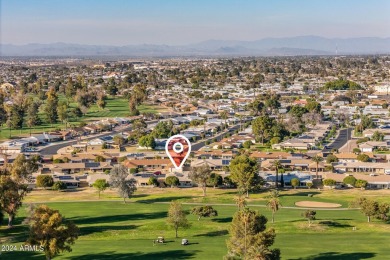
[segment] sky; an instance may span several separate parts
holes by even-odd
[[[315,35],[330,38],[371,37],[390,37],[390,1],[385,0],[198,0],[64,0],[0,0],[0,43],[7,44],[50,43],[59,42],[104,45],[155,44],[181,45],[201,42],[207,40],[234,40],[251,41],[271,37],[288,37],[308,35]]]

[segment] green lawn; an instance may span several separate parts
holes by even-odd
[[[57,259],[221,259],[226,253],[226,241],[232,216],[236,210],[236,205],[221,205],[215,206],[219,213],[218,217],[197,221],[195,216],[189,215],[189,219],[192,225],[189,230],[179,230],[179,239],[174,238],[174,230],[167,228],[165,222],[168,206],[165,202],[180,198],[182,202],[210,201],[226,203],[231,203],[235,192],[227,190],[210,190],[210,199],[204,199],[198,196],[199,190],[195,189],[184,190],[176,189],[163,189],[165,195],[158,192],[147,193],[139,190],[132,203],[124,204],[120,201],[56,202],[46,203],[51,207],[59,209],[61,213],[74,222],[80,227],[80,237],[76,242],[71,253],[64,253]],[[357,210],[317,210],[317,219],[310,228],[307,223],[301,216],[302,209],[281,209],[276,215],[276,224],[268,223],[268,227],[275,228],[277,235],[275,246],[281,249],[283,259],[321,260],[326,259],[386,259],[390,253],[390,249],[386,242],[390,234],[390,225],[376,220],[369,224],[365,222],[366,218]],[[296,201],[307,200],[338,202],[344,205],[350,200],[359,195],[358,192],[336,194],[332,192],[317,193],[311,199],[302,191],[283,192],[282,202],[284,206],[291,205]],[[7,231],[3,226],[0,230],[0,239],[7,237],[9,243],[19,244],[26,240],[25,233],[28,229],[20,224],[26,213],[23,208],[18,215],[15,228]],[[29,252],[3,252],[0,259],[44,259],[41,254]],[[265,193],[252,195],[249,204],[264,204]],[[168,243],[153,246],[152,240],[163,235]],[[270,211],[263,207],[253,207],[270,218]],[[191,244],[187,246],[180,246],[181,238],[188,238]],[[364,195],[377,198],[380,193],[370,192]],[[189,210],[193,205],[184,205],[185,209]],[[352,231],[352,227],[357,227],[356,231]],[[65,193],[61,197],[65,197],[69,194]],[[96,198],[92,192],[91,197]],[[216,199],[221,196],[221,200]],[[389,201],[388,197],[384,199]]]
[[[108,97],[107,102],[106,108],[103,110],[99,109],[96,105],[92,105],[89,109],[87,114],[80,118],[76,119],[72,119],[69,123],[71,125],[77,125],[81,122],[88,122],[92,121],[106,118],[119,117],[125,117],[129,116],[129,111],[128,102],[126,98],[116,97]],[[4,125],[3,127],[0,127],[0,140],[5,139],[9,139],[11,133],[11,138],[17,138],[21,136],[29,136],[30,130],[25,124],[22,130],[12,130],[10,134],[9,128]],[[45,117],[42,108],[39,113],[42,122],[42,125],[35,127],[30,131],[33,133],[41,133],[45,131],[50,131],[58,129],[64,129],[66,126],[62,123],[57,123],[52,125],[45,123]],[[147,104],[143,104],[138,107],[139,113],[156,113],[166,111],[166,108],[155,105]],[[71,108],[77,107],[77,103],[73,102],[69,104]],[[66,100],[64,96],[60,95],[58,100]]]

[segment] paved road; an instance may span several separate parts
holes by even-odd
[[[40,154],[43,156],[48,156],[56,154],[58,150],[67,146],[73,145],[77,143],[79,141],[75,140],[71,140],[69,141],[65,141],[51,144],[47,146],[40,149]],[[117,134],[123,132],[121,131],[126,131],[131,130],[131,126],[127,126],[129,127],[122,128],[109,132],[102,133],[97,135],[89,136],[82,139],[82,141],[89,140],[99,137],[103,137]],[[192,147],[192,151],[196,151],[205,146],[205,140],[195,144]],[[225,133],[220,133],[215,136],[208,138],[211,139],[216,138],[218,141],[222,139],[224,134],[227,134]],[[235,125],[237,126],[230,127],[229,130],[233,131],[233,132],[238,129],[239,129],[239,125]],[[158,120],[152,120],[154,121],[149,121],[146,123],[151,124],[158,122]]]
[[[335,140],[329,145],[328,144],[326,149],[325,147],[322,151],[325,153],[327,153],[331,152],[332,149],[339,149],[346,144],[348,140],[351,140],[352,132],[353,128],[348,128],[340,130],[339,134]]]
[[[223,132],[209,138],[207,140],[201,141],[195,144],[192,144],[191,150],[193,151],[197,151],[201,149],[201,148],[205,146],[205,142],[208,140],[211,140],[215,138],[218,141],[220,141],[227,132]],[[238,125],[235,126],[227,128],[232,132],[233,132],[238,129],[239,129],[240,126]]]

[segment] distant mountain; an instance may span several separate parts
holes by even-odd
[[[317,36],[297,36],[299,37],[279,38],[267,38],[255,41],[234,41],[212,40],[205,41],[193,44],[178,46],[143,44],[139,45],[112,46],[104,45],[89,45],[66,43],[62,43],[40,44],[36,43],[24,45],[0,44],[0,56],[118,56],[141,57],[194,56],[281,56],[308,55],[332,55],[337,54],[341,55],[348,54],[390,54],[390,38],[367,37],[353,38],[325,38]]]

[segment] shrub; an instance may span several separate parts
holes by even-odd
[[[334,162],[338,162],[338,158],[334,155],[333,154],[329,154],[326,158],[326,162],[329,164]]]
[[[46,188],[48,187],[52,187],[54,183],[52,176],[48,175],[38,175],[36,181],[37,188],[38,187],[42,187]]]
[[[332,179],[325,179],[324,178],[323,183],[325,186],[329,186],[331,187],[336,185],[336,181]]]
[[[52,189],[54,190],[58,190],[58,191],[67,189],[67,185],[63,182],[61,181],[57,181],[53,184]]]
[[[360,188],[363,189],[367,187],[368,183],[368,182],[364,180],[358,179],[357,181],[356,179],[355,186],[356,188]]]
[[[243,147],[246,149],[249,149],[251,147],[252,143],[252,142],[248,140],[243,143]]]
[[[151,176],[148,181],[148,185],[157,186],[159,186],[159,183],[156,177]]]
[[[53,163],[64,163],[64,161],[62,159],[58,158],[56,159],[55,160],[54,158]]]
[[[313,183],[311,182],[306,182],[306,188],[307,186],[310,190],[313,185]],[[309,195],[313,195],[312,194],[308,194],[308,196],[311,197]]]
[[[353,151],[353,153],[357,154],[361,153],[361,150],[358,148],[354,148]]]
[[[130,173],[133,174],[138,173],[138,168],[130,168]]]
[[[362,162],[367,162],[371,159],[370,158],[367,154],[360,154],[357,156],[357,160],[361,161]]]
[[[292,179],[291,180],[291,186],[295,187],[294,188],[295,190],[298,185],[299,187],[300,182],[298,178],[294,178]]]
[[[178,178],[175,176],[170,176],[166,178],[165,181],[166,185],[172,187],[177,187],[179,184],[180,183]]]
[[[356,179],[354,176],[348,176],[343,179],[343,183],[349,186],[350,186],[354,187],[357,180]]]

